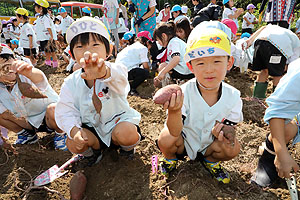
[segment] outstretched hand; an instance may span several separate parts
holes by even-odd
[[[94,80],[98,78],[102,78],[106,75],[107,71],[105,64],[104,59],[98,57],[100,56],[96,53],[92,53],[88,51],[86,53],[85,51],[83,58],[80,59],[80,64],[84,70],[84,71],[81,75],[82,78],[88,80]]]

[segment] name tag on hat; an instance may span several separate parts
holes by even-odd
[[[279,64],[281,60],[281,57],[283,56],[271,56],[269,62],[269,63],[274,64]]]

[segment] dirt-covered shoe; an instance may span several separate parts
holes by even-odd
[[[54,143],[55,149],[66,151],[68,151],[68,149],[66,145],[67,134],[66,133],[60,134],[61,133],[56,133],[54,139]]]
[[[122,156],[123,156],[129,159],[129,160],[133,160],[135,152],[135,149],[129,150],[131,151],[126,151],[121,148],[119,151],[119,155]]]
[[[37,142],[38,141],[38,137],[34,130],[23,129],[22,131],[18,133],[18,137],[15,143],[16,144],[32,144]]]
[[[166,177],[169,177],[170,172],[174,170],[175,168],[176,170],[176,166],[178,161],[177,159],[168,159],[164,158],[159,160],[159,169],[162,174]]]
[[[221,162],[208,162],[204,160],[201,161],[203,162],[201,162],[205,168],[209,171],[212,176],[220,182],[226,183],[225,184],[230,182],[230,175],[226,170],[226,169],[221,166],[220,163]]]

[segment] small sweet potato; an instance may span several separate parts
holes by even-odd
[[[225,125],[225,123],[221,130],[223,131],[224,137],[228,139],[231,143],[232,146],[234,146],[236,132],[235,134],[235,128],[233,126]]]
[[[162,88],[158,90],[155,94],[153,98],[154,102],[154,103],[159,104],[164,104],[165,102],[170,100],[173,93],[175,93],[176,94],[179,89],[181,92],[181,89],[179,85],[173,84],[171,85],[169,85]]]
[[[84,193],[86,188],[87,180],[86,176],[80,171],[77,171],[74,175],[70,182],[70,192],[71,200],[82,200],[84,197]]]
[[[19,89],[23,96],[30,98],[36,98],[34,99],[43,98],[49,98],[44,94],[36,87],[28,83],[22,82],[20,79],[19,75],[17,73],[16,78],[18,85]]]

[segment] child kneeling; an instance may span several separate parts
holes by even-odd
[[[188,39],[185,60],[188,66],[196,77],[181,86],[182,91],[172,95],[171,99],[165,103],[164,108],[168,108],[168,114],[165,128],[162,130],[158,139],[158,145],[165,157],[160,163],[160,168],[163,174],[168,176],[169,172],[176,168],[177,161],[187,155],[192,160],[200,160],[203,165],[211,174],[215,178],[219,181],[225,183],[230,183],[230,176],[226,170],[220,165],[220,161],[230,160],[239,154],[240,149],[240,145],[237,139],[232,143],[223,135],[222,127],[225,125],[221,123],[215,123],[218,121],[232,125],[242,121],[242,103],[239,91],[231,86],[223,82],[227,71],[233,66],[233,58],[230,56],[231,52],[230,41],[225,33],[219,29],[211,28],[199,30],[199,27],[194,29]]]
[[[72,24],[66,32],[66,38],[69,45],[71,55],[82,68],[69,75],[65,80],[61,88],[60,97],[55,114],[58,126],[68,134],[67,145],[68,149],[74,153],[82,153],[88,166],[98,163],[101,159],[103,150],[114,145],[121,147],[120,153],[131,156],[134,152],[134,148],[139,142],[141,137],[138,125],[141,117],[139,113],[130,107],[127,100],[127,96],[130,87],[127,79],[127,69],[124,65],[105,62],[104,61],[110,53],[110,47],[109,43],[110,37],[105,25],[99,20],[89,17],[83,17]]]

